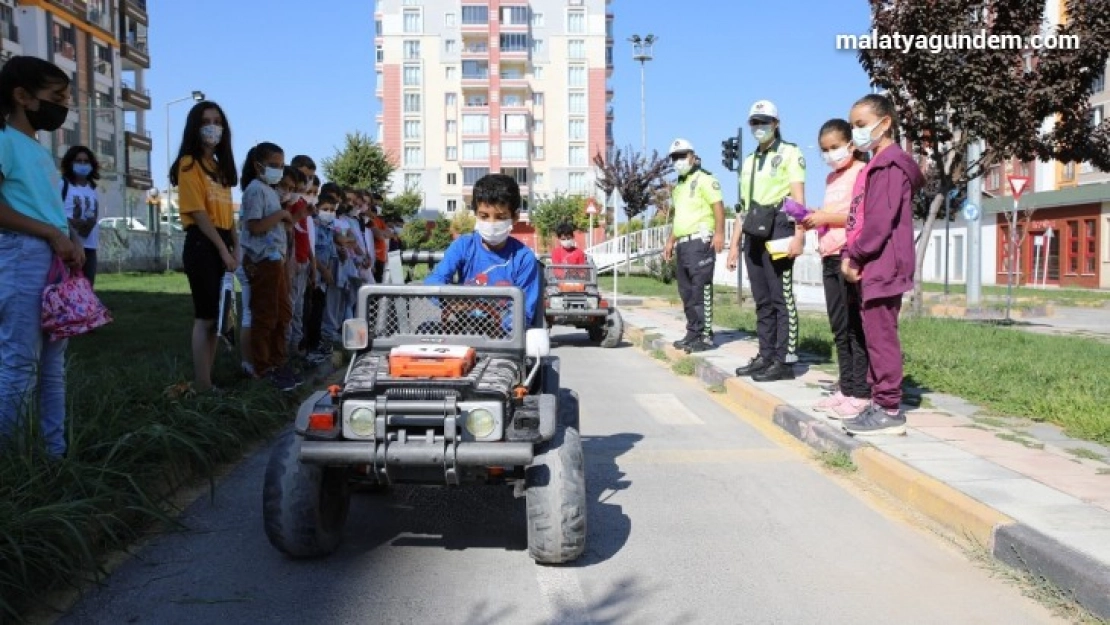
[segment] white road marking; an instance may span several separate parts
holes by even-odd
[[[705,425],[704,421],[691,411],[673,394],[634,394],[634,399],[643,409],[659,423],[669,425]]]
[[[545,622],[555,625],[584,625],[593,623],[589,615],[589,610],[575,569],[566,567],[536,565],[535,569],[541,597],[547,613]]]

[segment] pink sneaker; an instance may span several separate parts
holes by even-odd
[[[827,413],[830,418],[842,420],[855,418],[857,416],[870,405],[870,400],[848,397],[843,401]]]
[[[839,391],[836,391],[831,395],[817,402],[814,408],[817,411],[826,412],[830,412],[837,406],[848,398]]]

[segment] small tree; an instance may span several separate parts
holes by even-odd
[[[427,221],[420,219],[406,222],[399,236],[406,250],[428,249],[427,242],[430,236],[429,225]]]
[[[323,172],[327,180],[343,186],[365,189],[374,189],[385,193],[389,188],[389,179],[395,168],[382,146],[362,132],[346,133],[344,148],[336,150],[335,155],[323,159],[322,164]]]
[[[412,218],[422,207],[423,199],[418,190],[414,189],[407,189],[405,192],[386,199],[383,205],[382,216],[388,219],[395,218],[399,218],[406,221]]]
[[[601,174],[596,184],[604,192],[608,202],[614,192],[619,194],[624,204],[624,212],[629,219],[638,216],[656,201],[657,194],[666,187],[666,177],[672,169],[669,159],[661,158],[657,151],[653,151],[651,157],[634,152],[629,147],[627,151],[617,150],[612,159],[607,161],[599,151],[593,159]]]
[[[474,230],[476,223],[476,216],[468,209],[459,209],[455,214],[451,220],[451,229],[453,234],[460,235],[468,233]]]
[[[1057,40],[1074,35],[1081,44],[1075,49],[1062,48],[1037,50],[974,48],[940,45],[945,35],[1019,36],[1028,38],[1041,32],[1043,3],[1020,0],[871,0],[872,27],[879,34],[914,33],[917,40],[933,38],[938,45],[914,52],[878,45],[860,50],[859,59],[875,86],[885,90],[897,107],[904,137],[926,161],[926,175],[936,178],[918,245],[913,311],[920,313],[923,308],[921,279],[924,259],[934,223],[948,190],[961,188],[993,166],[1008,159],[1074,162],[1089,162],[1103,170],[1110,170],[1110,120],[1091,131],[1089,98],[1092,85],[1105,66],[1110,46],[1110,0],[1066,0],[1068,23],[1055,31]],[[970,143],[982,140],[986,147],[978,159],[969,163],[965,157]],[[1052,120],[1051,131],[1041,132],[1046,119]]]
[[[434,225],[425,243],[422,248],[436,251],[446,250],[454,239],[451,232],[451,223],[447,218],[440,216],[434,223]]]
[[[588,216],[585,212],[586,198],[582,196],[558,193],[540,198],[529,213],[529,220],[535,228],[540,241],[545,246],[550,236],[554,234],[558,226],[563,223],[571,223],[576,229],[587,230],[589,222]]]

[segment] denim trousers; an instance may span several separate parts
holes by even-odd
[[[42,296],[54,255],[47,241],[30,235],[0,229],[0,437],[17,435],[37,409],[41,429],[48,453],[59,458],[66,452],[65,418],[66,412],[64,359],[68,340],[50,341],[41,330]]]

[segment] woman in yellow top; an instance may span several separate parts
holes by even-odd
[[[219,312],[219,298],[224,274],[237,269],[238,257],[231,188],[239,182],[231,146],[231,131],[223,111],[215,102],[201,101],[189,111],[178,155],[170,170],[170,182],[177,186],[180,217],[186,233],[183,255],[184,269],[189,281],[195,311],[192,335],[192,351],[194,367],[194,388],[198,393],[214,389],[211,378],[217,347],[216,322]]]

